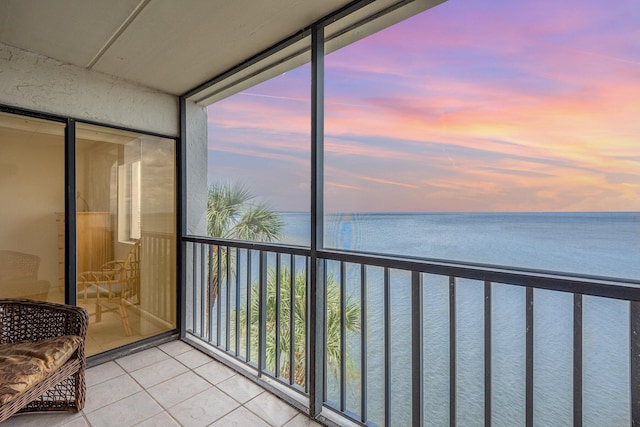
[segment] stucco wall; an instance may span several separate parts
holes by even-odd
[[[175,96],[163,93],[108,75],[88,70],[0,43],[0,103],[12,106],[130,128],[176,136],[179,132],[178,100]]]
[[[187,204],[186,233],[192,235],[206,235],[206,221],[208,157],[207,146],[208,142],[207,115],[206,108],[187,100],[186,109],[187,121],[186,125],[187,175],[187,192]]]

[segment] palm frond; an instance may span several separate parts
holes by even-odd
[[[254,240],[270,242],[278,239],[281,235],[284,224],[279,213],[276,212],[266,205],[263,204],[250,207],[242,213],[239,220],[235,225],[232,237],[243,240]]]
[[[284,224],[280,214],[265,204],[251,204],[254,197],[244,185],[237,183],[216,183],[209,186],[207,205],[207,234],[213,237],[233,238],[242,240],[265,241],[274,241],[280,238]]]

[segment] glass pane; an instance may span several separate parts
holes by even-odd
[[[300,245],[309,245],[310,215],[310,72],[308,52],[304,64],[225,98],[208,107],[207,187],[206,234],[210,236],[255,241],[281,242]],[[189,186],[190,199],[199,199],[193,193],[206,190]]]
[[[637,69],[639,61],[637,7],[631,2],[603,2],[573,0],[564,2],[445,2],[427,11],[327,55],[325,79],[325,243],[327,247],[633,279],[640,277],[640,148],[637,137],[640,132]]]
[[[175,140],[94,126],[79,124],[77,130],[76,162],[77,166],[77,292],[78,304],[87,308],[90,314],[90,324],[87,343],[87,354],[96,354],[176,327],[175,228]]]
[[[64,303],[64,222],[59,221],[65,208],[64,189],[64,124],[15,115],[0,113],[0,211],[0,298],[25,298]]]

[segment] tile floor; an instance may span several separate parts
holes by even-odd
[[[181,341],[174,341],[88,369],[86,374],[87,390],[85,409],[79,414],[56,413],[15,415],[4,423],[2,427],[21,426],[111,427],[144,426],[162,427],[167,426],[257,426],[320,426],[317,423],[254,383]]]

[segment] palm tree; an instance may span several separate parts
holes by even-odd
[[[280,273],[280,366],[276,368],[276,313],[278,284],[275,270],[270,270],[267,275],[266,324],[266,366],[273,371],[279,370],[281,376],[289,379],[291,364],[291,315],[290,311],[291,287],[291,272],[286,268],[281,268]],[[293,372],[295,384],[305,386],[305,348],[307,304],[306,294],[307,286],[306,272],[302,271],[295,275],[293,288],[295,301],[294,306],[294,332],[293,347],[294,367]],[[333,374],[337,377],[341,359],[340,336],[341,326],[340,297],[339,286],[333,277],[329,275],[326,282],[326,344],[327,364]],[[250,321],[252,357],[253,361],[258,357],[259,321],[259,289],[256,282],[251,287],[251,317]],[[348,333],[357,333],[360,329],[360,306],[347,294],[345,301],[345,328]],[[241,329],[245,331],[247,319],[246,307],[241,307],[240,312]],[[345,354],[349,374],[353,371],[352,359]]]
[[[232,184],[221,183],[211,185],[208,191],[207,216],[207,232],[210,236],[243,240],[270,242],[280,238],[284,224],[279,213],[266,204],[262,203],[252,203],[254,197],[244,185],[236,183]]]
[[[217,183],[209,186],[207,204],[207,232],[209,236],[214,237],[254,241],[271,242],[280,238],[284,224],[280,214],[264,203],[252,203],[255,198],[244,185],[237,183]],[[213,305],[218,297],[218,287],[219,280],[217,268],[214,268],[210,283],[210,293]],[[226,256],[221,256],[222,271],[226,271]],[[217,260],[217,255],[214,255],[214,266],[218,265]]]
[[[281,215],[266,204],[252,203],[255,198],[244,185],[223,183],[210,186],[208,193],[207,216],[207,232],[212,237],[269,242],[278,240],[281,236],[284,225]],[[294,276],[294,379],[297,384],[305,385],[305,373],[306,299],[307,280],[305,272],[300,272]],[[327,361],[329,367],[336,373],[340,362],[340,301],[339,286],[330,275],[326,282],[327,298],[327,327],[326,331]],[[290,286],[291,272],[283,267],[280,271],[281,313],[281,323],[280,340],[281,358],[280,375],[289,376],[290,360]],[[266,353],[267,365],[275,368],[276,350],[275,340],[276,310],[276,270],[268,270],[267,287],[267,340]],[[250,286],[252,300],[250,325],[251,329],[251,345],[254,350],[258,349],[259,307],[258,285],[254,283]],[[345,301],[345,327],[349,333],[359,331],[360,307],[348,296]],[[213,269],[209,290],[213,305],[218,295],[219,274],[217,267]],[[226,252],[222,249],[220,262],[221,274],[226,274]],[[246,307],[240,309],[241,322],[246,326]],[[213,267],[218,265],[217,251],[213,259]],[[236,266],[236,260],[230,257],[230,267]],[[352,362],[347,358],[347,366],[351,368]]]

